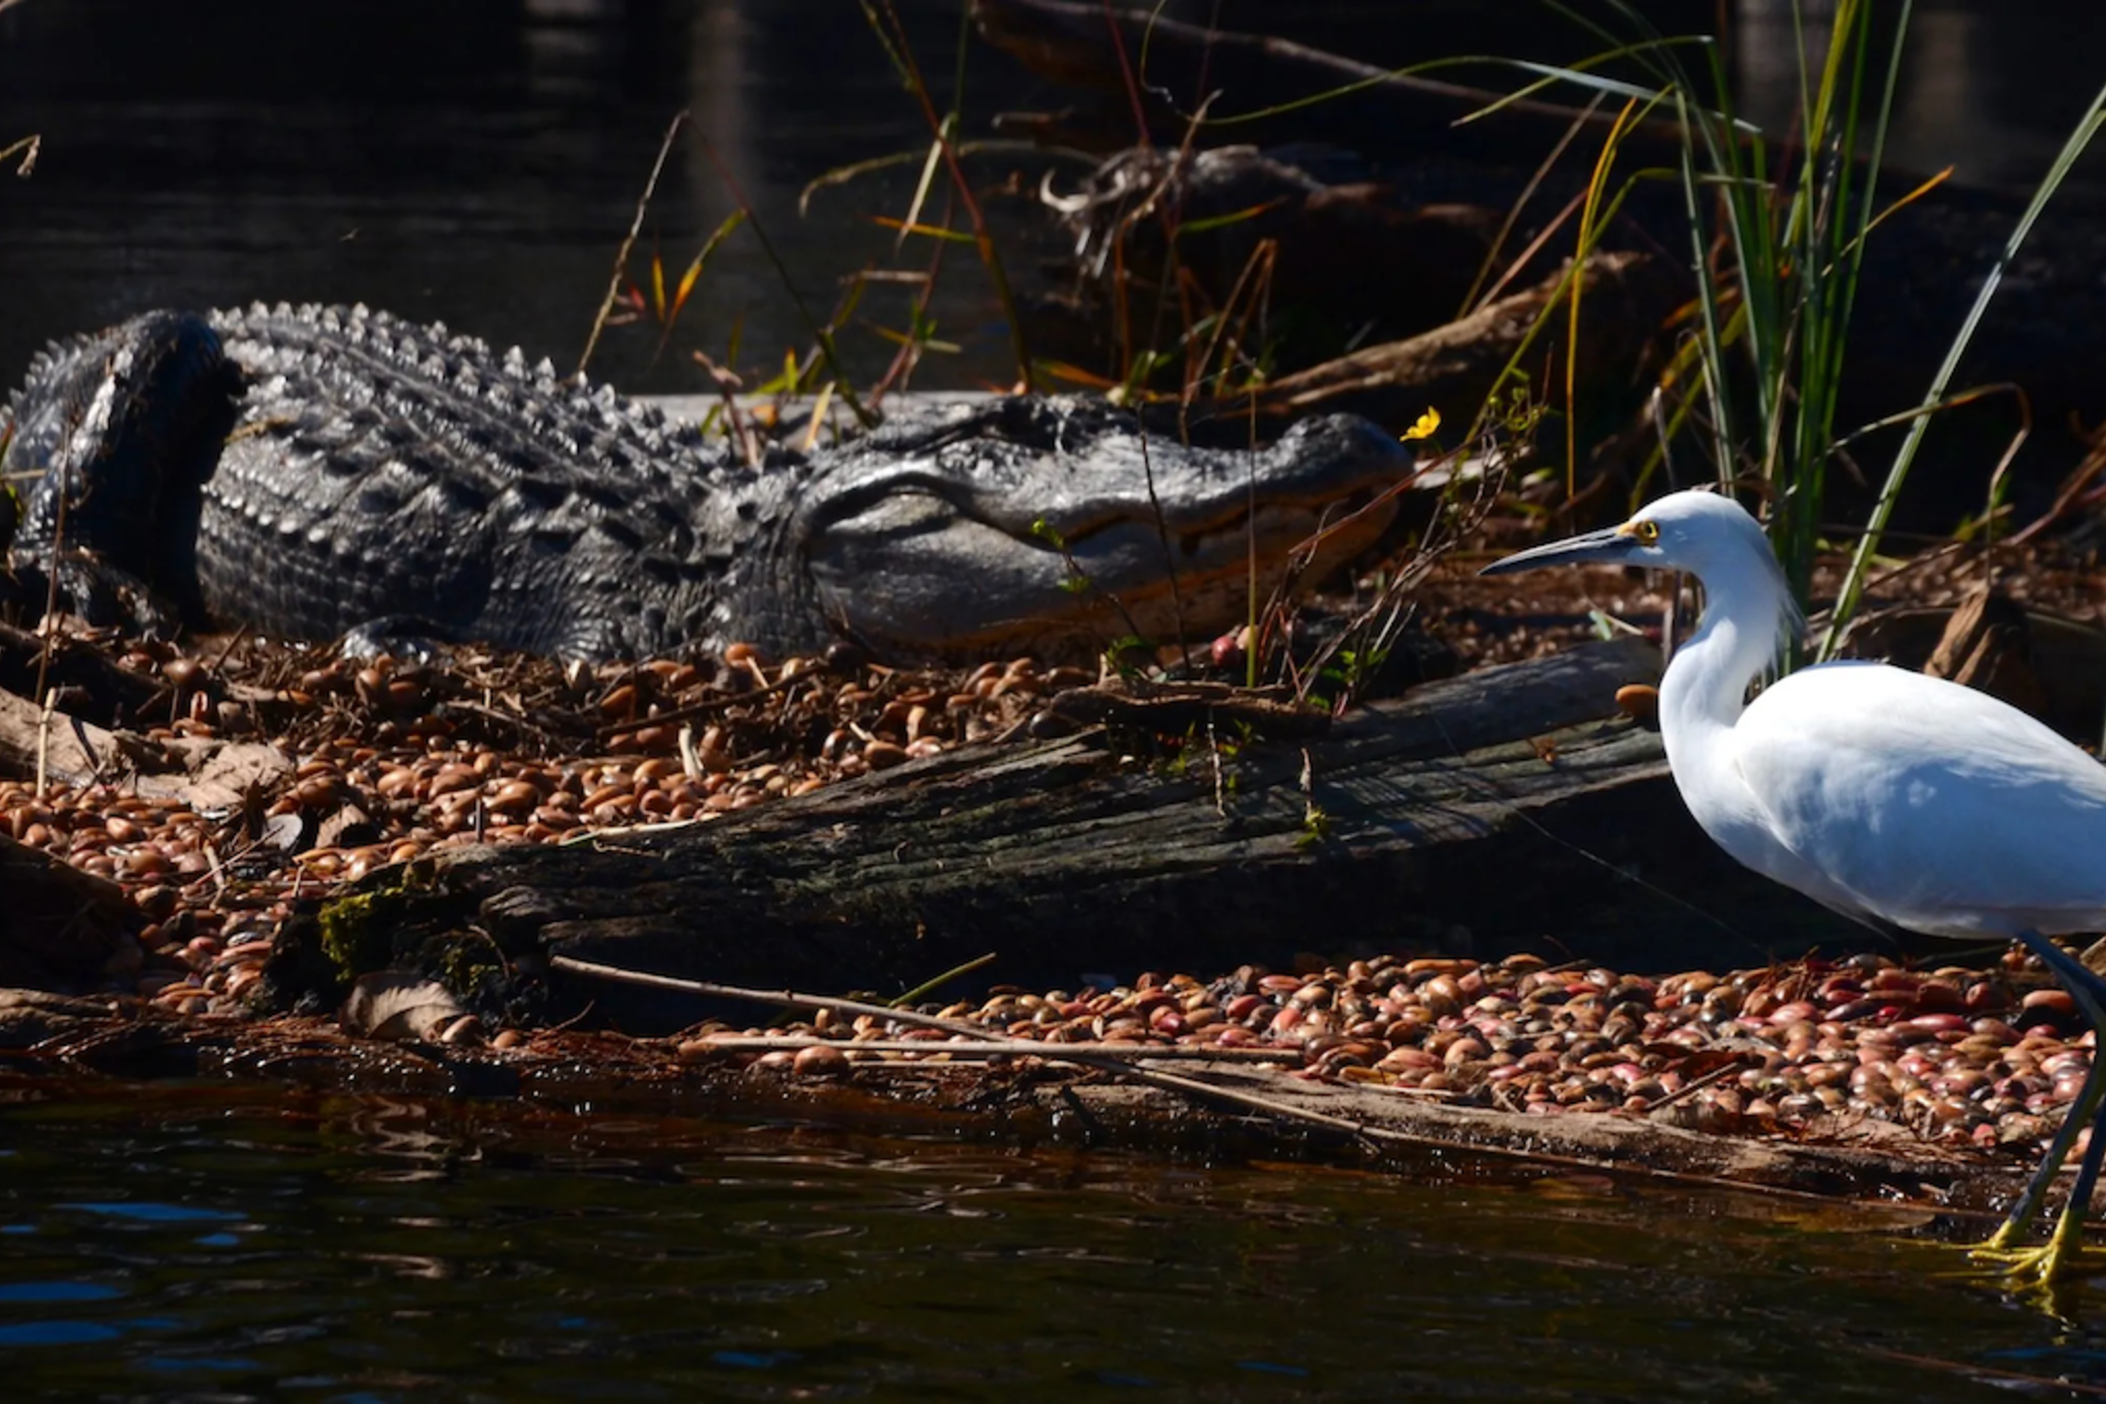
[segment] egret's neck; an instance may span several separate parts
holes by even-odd
[[[1675,652],[1663,678],[1660,698],[1663,739],[1672,756],[1680,738],[1716,728],[1732,728],[1743,712],[1748,686],[1775,663],[1791,611],[1788,590],[1765,549],[1762,561],[1750,560],[1738,569],[1704,571],[1706,606],[1697,631]]]

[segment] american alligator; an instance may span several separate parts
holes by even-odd
[[[1309,581],[1369,544],[1392,515],[1378,495],[1408,470],[1410,454],[1365,419],[1312,418],[1259,451],[1189,448],[1102,401],[1020,396],[900,417],[865,436],[809,454],[769,446],[758,464],[653,408],[472,339],[370,310],[283,306],[205,313],[155,311],[41,352],[13,403],[14,437],[0,468],[28,488],[8,562],[21,596],[40,601],[52,562],[68,606],[94,619],[159,627],[244,625],[270,636],[319,641],[373,628],[566,657],[645,657],[745,640],[777,654],[852,639],[888,656],[959,657],[1085,649],[1135,629],[1159,638],[1218,627],[1241,615],[1253,552],[1266,589],[1319,527]]]

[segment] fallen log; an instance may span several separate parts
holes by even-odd
[[[1180,756],[1147,761],[1098,732],[1021,748],[972,747],[722,820],[660,832],[603,833],[567,846],[478,849],[375,874],[282,935],[267,980],[280,1002],[335,1000],[345,978],[389,965],[451,976],[468,1007],[516,1016],[522,977],[548,976],[559,1009],[588,999],[632,1029],[694,1015],[546,971],[548,954],[682,977],[808,989],[900,991],[991,950],[990,981],[1072,984],[1154,968],[1212,972],[1244,962],[1414,947],[1483,956],[1541,942],[1621,965],[1738,964],[1804,948],[1849,928],[1716,854],[1674,797],[1656,735],[1612,714],[1615,687],[1657,673],[1657,655],[1631,640],[1449,680],[1355,714],[1309,745],[1251,744],[1203,729]],[[1672,893],[1644,881],[1650,871],[1674,874]]]
[[[6,895],[0,909],[0,986],[56,991],[93,990],[107,974],[126,972],[111,965],[128,959],[133,970],[142,961],[136,934],[145,919],[115,881],[73,867],[57,858],[0,834],[0,892]]]
[[[1384,69],[1287,40],[1178,21],[1147,7],[1111,8],[1095,0],[973,0],[970,14],[980,36],[1041,77],[1107,92],[1126,119],[1124,141],[1133,141],[1131,115],[1138,103],[1157,139],[1175,147],[1210,94],[1222,94],[1208,117],[1236,117],[1236,141],[1330,140],[1359,146],[1373,130],[1394,150],[1437,149],[1449,155],[1511,160],[1515,151],[1546,150],[1577,126],[1588,149],[1597,149],[1616,123],[1614,110],[1587,110]],[[1650,117],[1626,131],[1622,146],[1638,161],[1671,165],[1682,149],[1673,123]],[[1467,125],[1462,119],[1497,108]],[[1131,95],[1125,76],[1137,75]]]
[[[1500,377],[1553,307],[1562,301],[1562,271],[1446,325],[1400,341],[1368,347],[1268,383],[1260,403],[1261,413],[1287,420],[1314,412],[1353,412],[1400,430],[1432,406],[1451,422],[1466,425],[1498,385]],[[1578,279],[1582,312],[1576,362],[1575,396],[1584,401],[1599,389],[1628,395],[1636,386],[1645,351],[1672,310],[1688,296],[1687,281],[1664,260],[1638,253],[1619,252],[1590,255]],[[1538,401],[1561,397],[1568,319],[1561,315],[1547,324],[1539,341],[1517,368],[1525,373]]]

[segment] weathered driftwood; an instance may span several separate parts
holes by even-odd
[[[1367,347],[1267,384],[1260,406],[1265,412],[1288,419],[1315,412],[1354,411],[1396,428],[1409,425],[1430,406],[1455,423],[1467,423],[1492,392],[1502,374],[1560,296],[1561,272],[1448,324],[1404,340]],[[1664,260],[1635,252],[1591,255],[1579,277],[1582,311],[1577,358],[1577,393],[1627,388],[1649,342],[1685,293],[1684,279]],[[1552,319],[1520,366],[1539,396],[1562,394],[1568,320],[1562,313]]]
[[[133,938],[144,919],[115,882],[73,867],[50,855],[0,834],[0,947],[0,986],[60,990],[93,988],[112,959],[131,954],[136,969],[138,946]]]
[[[1200,737],[1181,761],[1124,761],[1099,732],[1041,745],[972,748],[728,819],[666,832],[605,835],[565,846],[477,850],[368,881],[326,912],[336,963],[442,962],[466,933],[530,963],[538,951],[679,976],[756,985],[899,991],[989,950],[999,955],[986,980],[1067,984],[1154,968],[1210,973],[1242,963],[1415,947],[1488,953],[1525,946],[1627,965],[1748,964],[1773,949],[1796,953],[1838,929],[1800,900],[1741,872],[1701,838],[1673,795],[1656,737],[1613,714],[1613,690],[1658,669],[1650,649],[1630,640],[1438,683],[1356,714],[1307,746]],[[273,977],[287,994],[298,987],[296,941]],[[593,989],[604,1013],[622,992]]]

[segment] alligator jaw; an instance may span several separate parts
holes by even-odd
[[[1153,499],[1140,457],[1108,469],[1102,451],[1081,456],[1088,470],[1054,458],[1020,472],[1012,463],[974,476],[907,463],[879,493],[863,483],[854,505],[811,528],[803,547],[820,606],[842,632],[888,654],[970,659],[1029,652],[1047,656],[1085,656],[1135,632],[1151,642],[1197,642],[1248,617],[1254,582],[1260,605],[1297,565],[1296,583],[1310,587],[1375,542],[1396,512],[1388,491],[1409,473],[1412,455],[1366,421],[1338,416],[1298,424],[1276,445],[1253,452],[1161,456]]]

